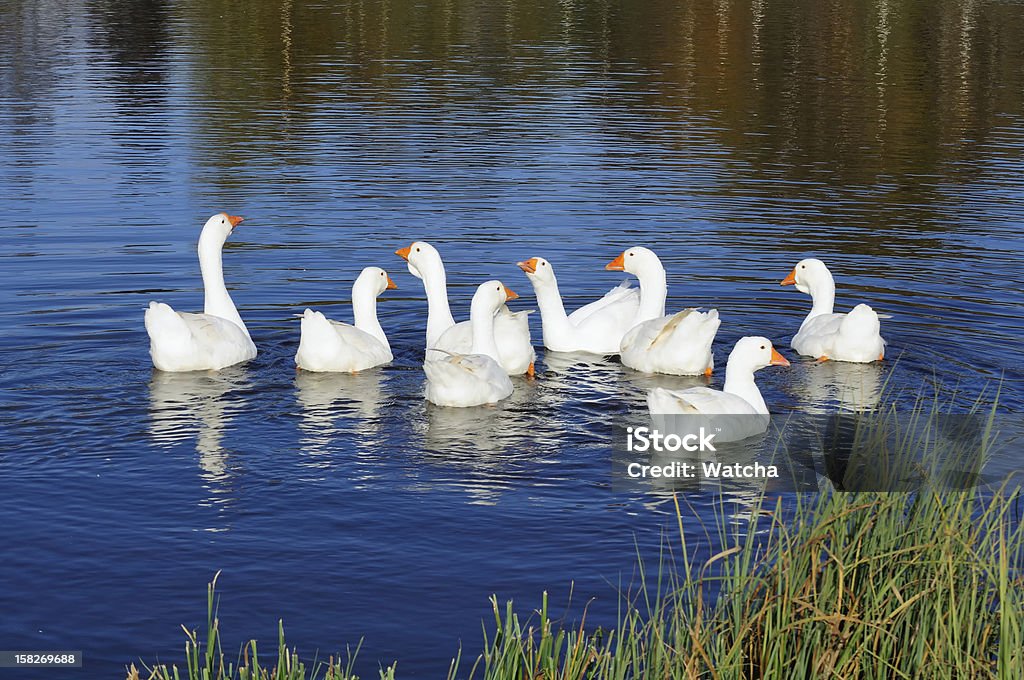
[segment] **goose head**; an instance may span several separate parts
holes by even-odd
[[[742,368],[753,372],[765,367],[773,365],[780,366],[789,366],[790,362],[778,352],[767,338],[759,336],[748,336],[742,338],[737,342],[729,356],[727,366]]]
[[[201,234],[201,239],[216,242],[221,245],[225,242],[235,227],[243,221],[243,217],[230,215],[222,212],[212,216],[206,221]]]
[[[473,297],[471,305],[471,316],[475,311],[492,316],[508,301],[518,298],[517,294],[508,288],[501,282],[497,280],[490,280],[479,285]]]
[[[363,269],[353,285],[353,291],[366,291],[367,294],[375,298],[388,289],[396,289],[397,287],[387,273],[382,268],[370,266]]]
[[[797,263],[788,276],[780,282],[780,285],[795,285],[796,289],[806,294],[810,294],[814,291],[825,287],[834,285],[833,278],[826,265],[821,260],[814,258],[806,258]]]
[[[395,251],[395,254],[406,260],[409,272],[421,280],[425,277],[444,272],[443,264],[439,252],[428,243],[421,241],[416,241],[405,247]]]
[[[606,265],[605,269],[612,271],[622,271],[639,276],[647,272],[664,271],[663,265],[657,255],[650,249],[640,246],[635,246],[624,251],[615,259]]]
[[[555,278],[553,269],[550,263],[543,258],[534,257],[517,263],[519,267],[533,284],[544,283],[555,283]]]

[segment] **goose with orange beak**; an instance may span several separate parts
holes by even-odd
[[[481,284],[474,295],[471,305],[472,348],[470,353],[459,353],[442,350],[430,352],[423,366],[426,377],[425,398],[438,406],[457,407],[467,407],[498,403],[512,394],[513,386],[507,373],[498,362],[498,351],[495,334],[495,317],[500,307],[518,296],[499,281],[493,280]]]
[[[398,249],[395,253],[407,262],[410,273],[423,281],[428,307],[426,330],[426,347],[428,356],[437,355],[433,350],[441,350],[452,353],[465,354],[470,353],[473,341],[470,321],[456,323],[450,310],[447,292],[446,270],[439,253],[431,244],[417,240],[406,247]],[[533,375],[536,356],[530,332],[528,316],[533,310],[513,312],[503,303],[498,310],[495,321],[495,330],[499,362],[509,375]]]
[[[379,267],[365,267],[352,285],[353,324],[330,320],[322,312],[306,309],[302,315],[300,343],[295,358],[296,367],[304,370],[318,372],[355,372],[390,363],[393,357],[388,340],[378,320],[377,313],[377,297],[386,290],[398,288],[387,273]]]
[[[664,314],[667,295],[666,272],[656,254],[648,248],[634,247],[628,249],[607,265],[606,269],[634,273],[640,281],[640,305],[634,324],[621,338],[619,352],[623,365],[641,372],[680,375],[710,375],[714,365],[712,345],[720,325],[720,319],[716,309],[704,312],[692,307],[670,315]]]
[[[721,391],[703,387],[696,387],[684,390],[654,389],[648,393],[648,405],[651,415],[683,415],[712,417],[706,422],[696,419],[691,422],[705,424],[710,431],[718,431],[715,442],[735,441],[759,434],[766,430],[769,422],[769,411],[754,380],[754,372],[768,366],[790,366],[789,362],[777,352],[766,337],[750,336],[739,339],[727,360],[725,383]]]
[[[548,350],[560,352],[585,352],[606,355],[618,353],[621,338],[634,322],[640,299],[639,290],[630,287],[628,280],[611,290],[601,298],[579,308],[567,315],[552,265],[545,258],[533,257],[516,264],[526,275],[534,289],[541,315],[544,345]]]
[[[867,363],[884,359],[886,343],[880,334],[880,316],[869,305],[860,304],[848,313],[834,313],[835,289],[834,278],[825,264],[820,259],[810,258],[800,261],[780,285],[794,285],[796,289],[811,296],[813,305],[791,342],[791,347],[801,355],[817,357],[820,361],[831,360],[859,363]]]
[[[258,351],[227,290],[223,276],[222,257],[223,246],[234,229],[243,221],[242,217],[220,213],[209,218],[205,224],[199,237],[198,252],[205,297],[204,310],[202,314],[177,312],[165,303],[151,302],[145,313],[145,326],[150,339],[150,352],[154,366],[159,370],[177,372],[221,369],[256,357]]]

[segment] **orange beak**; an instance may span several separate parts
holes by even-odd
[[[780,282],[780,285],[794,285],[796,282],[796,267],[787,275],[787,277]]]
[[[779,353],[773,347],[771,351],[771,359],[769,365],[784,366],[790,366],[790,362],[784,357]]]
[[[525,261],[518,262],[517,265],[524,272],[528,274],[536,273],[537,260],[536,258],[532,258]]]
[[[605,266],[605,269],[611,271],[625,271],[624,264],[624,257],[625,253],[624,252],[616,258]]]
[[[520,296],[506,286],[504,289],[506,296],[506,301],[517,299]]]
[[[411,246],[406,246],[408,247],[401,248],[395,251],[395,254],[399,256],[405,260],[408,261],[411,250]]]
[[[387,281],[386,289],[396,289],[398,288],[389,275],[385,274]]]
[[[232,228],[235,228],[238,224],[242,222],[244,218],[240,216],[234,216],[225,214]]]

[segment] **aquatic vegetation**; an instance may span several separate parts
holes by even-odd
[[[352,669],[360,648],[346,651],[345,659],[330,657],[325,661],[313,661],[311,665],[301,660],[295,649],[289,649],[285,641],[283,623],[279,621],[277,658],[269,664],[259,657],[256,640],[251,640],[243,645],[237,660],[232,664],[223,653],[219,619],[217,615],[216,584],[221,572],[217,572],[207,589],[207,630],[205,640],[194,630],[189,630],[183,626],[187,638],[185,646],[185,669],[180,669],[175,665],[156,664],[151,667],[143,663],[141,670],[133,664],[128,668],[127,680],[179,680],[184,677],[193,680],[330,680],[359,680]],[[380,669],[380,680],[394,679],[395,666]]]
[[[772,506],[758,505],[751,513],[748,525],[738,529],[720,525],[727,547],[698,566],[686,561],[686,535],[680,527],[684,566],[679,575],[644,588],[624,605],[616,630],[587,632],[583,626],[565,627],[549,618],[546,599],[532,620],[522,621],[509,602],[503,613],[493,599],[495,622],[487,647],[470,676],[486,678],[822,678],[918,678],[926,668],[930,678],[1011,677],[1024,663],[1024,540],[1014,511],[1019,510],[1020,492],[1003,487],[994,492],[821,494],[813,500],[803,496],[794,510],[786,510],[781,498]]]

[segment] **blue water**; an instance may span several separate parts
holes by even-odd
[[[536,255],[553,262],[569,309],[600,295],[620,280],[602,266],[632,244],[655,248],[669,270],[669,308],[716,307],[724,318],[715,349],[718,366],[743,334],[767,335],[794,361],[791,369],[766,368],[757,379],[774,413],[869,406],[883,382],[911,393],[937,381],[958,388],[962,405],[999,384],[1004,414],[1024,407],[1021,210],[1024,170],[1024,7],[861,3],[842,11],[758,2],[700,6],[515,2],[500,10],[442,3],[314,5],[104,1],[52,4],[16,1],[0,7],[0,385],[4,405],[0,415],[0,649],[83,649],[87,669],[66,677],[115,677],[138,658],[181,662],[182,631],[205,623],[205,584],[220,569],[222,629],[229,647],[250,637],[272,642],[279,617],[300,653],[333,653],[364,639],[358,667],[364,674],[396,659],[403,677],[437,677],[460,648],[475,659],[492,592],[528,613],[546,589],[573,621],[589,598],[593,623],[613,623],[618,589],[636,581],[636,549],[649,556],[676,531],[672,498],[654,490],[612,491],[609,438],[614,421],[643,413],[646,388],[703,381],[638,376],[612,361],[583,364],[541,354],[540,375],[496,409],[446,410],[427,406],[422,396],[423,290],[392,251],[418,238],[435,243],[446,260],[453,311],[464,319],[476,284],[497,277],[520,294],[516,309],[532,307],[532,290],[514,262]],[[225,278],[261,353],[254,362],[215,374],[166,375],[152,370],[141,316],[150,299],[191,311],[203,306],[195,242],[204,219],[220,209],[246,217],[225,248]],[[396,356],[392,366],[357,376],[296,374],[297,315],[308,305],[347,320],[350,283],[367,264],[385,267],[400,288],[380,298],[380,316]],[[881,366],[816,365],[785,350],[810,301],[778,283],[801,257],[824,258],[837,277],[840,310],[864,300],[886,315],[887,361]],[[714,496],[694,493],[683,520],[701,551],[700,523],[715,518]],[[868,385],[845,403],[836,385]]]

